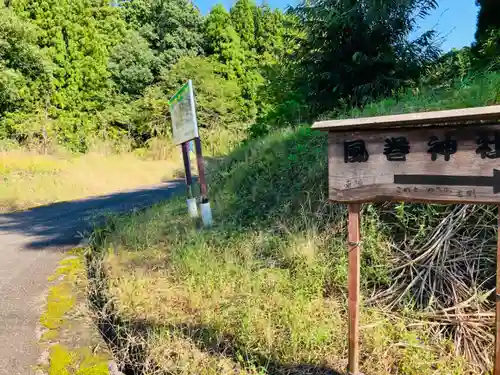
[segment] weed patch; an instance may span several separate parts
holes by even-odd
[[[66,258],[61,261],[57,270],[48,280],[53,283],[49,290],[46,307],[40,319],[43,333],[39,342],[42,350],[47,352],[47,361],[39,366],[41,370],[49,375],[109,375],[108,363],[110,356],[105,347],[101,344],[95,328],[86,308],[86,280],[82,252],[78,250],[73,252],[73,256]]]
[[[110,341],[119,344],[115,354],[122,368],[133,369],[129,374],[216,374],[231,374],[235,372],[243,374],[333,374],[345,372],[347,349],[346,331],[345,276],[345,253],[342,229],[325,233],[312,228],[287,233],[254,229],[235,231],[222,224],[208,232],[199,232],[185,215],[183,201],[174,201],[145,212],[118,219],[111,224],[113,231],[96,240],[100,249],[106,249],[103,260],[98,263],[102,269],[100,287],[105,289],[101,310],[105,305],[109,331],[120,337]],[[433,374],[439,368],[442,374],[474,373],[472,368],[461,356],[456,356],[453,344],[445,339],[433,336],[426,325],[411,329],[412,320],[374,307],[364,306],[362,317],[363,370],[372,374],[402,373],[407,374]],[[367,251],[363,263],[365,278],[365,294],[375,279],[380,284],[388,282],[382,254],[376,258]],[[363,227],[369,232],[371,223],[365,222]]]

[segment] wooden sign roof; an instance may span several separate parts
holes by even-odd
[[[471,124],[486,124],[497,123],[500,119],[500,105],[471,108],[448,110],[428,112],[419,112],[404,114],[356,118],[336,120],[320,121],[313,124],[312,128],[319,130],[339,132],[346,131],[355,131],[381,129],[412,127],[437,126],[457,126]]]

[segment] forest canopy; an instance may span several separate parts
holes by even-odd
[[[437,7],[437,0],[307,0],[285,10],[275,9],[246,0],[237,0],[229,10],[218,4],[205,16],[188,0],[116,0],[111,3],[104,0],[5,0],[0,9],[0,138],[14,140],[19,143],[52,142],[78,152],[86,152],[92,140],[101,139],[119,142],[126,138],[135,147],[141,147],[154,137],[170,137],[168,98],[188,79],[193,79],[198,105],[199,124],[210,137],[222,137],[232,144],[250,135],[257,136],[277,127],[290,126],[309,121],[325,113],[363,105],[380,97],[396,95],[399,90],[417,85],[442,57],[435,30],[418,30],[419,21]],[[496,54],[498,21],[488,16],[496,5],[495,1],[477,0],[480,6],[474,56]]]

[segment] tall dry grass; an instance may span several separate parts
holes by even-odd
[[[55,202],[84,198],[89,196],[104,195],[114,192],[162,183],[175,177],[182,168],[180,152],[166,152],[158,146],[156,150],[148,150],[139,155],[129,152],[118,154],[99,152],[93,152],[83,155],[77,155],[59,152],[55,154],[41,154],[37,152],[18,149],[7,151],[0,151],[0,210],[5,211],[22,209]]]

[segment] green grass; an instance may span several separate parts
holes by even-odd
[[[117,223],[119,229],[110,236],[107,245],[116,250],[107,256],[106,263],[109,269],[109,292],[119,316],[132,328],[140,322],[148,328],[140,335],[146,346],[145,362],[157,364],[160,368],[145,373],[206,374],[231,374],[235,367],[240,368],[243,374],[277,374],[310,373],[299,369],[306,367],[332,369],[342,373],[345,369],[347,338],[345,291],[345,249],[341,233],[319,232],[313,227],[278,234],[272,229],[237,229],[221,223],[210,232],[200,232],[185,216],[183,202],[173,202]],[[435,339],[423,328],[415,330],[407,329],[405,318],[388,316],[374,307],[363,309],[362,320],[363,369],[371,374],[434,374],[437,368],[445,369],[446,374],[466,374],[467,365],[464,360],[453,355],[453,346],[445,340]],[[367,252],[363,258],[364,282],[382,277],[376,267],[366,265],[374,259]],[[370,224],[365,222],[364,229],[370,231]]]
[[[346,207],[327,203],[327,135],[304,128],[282,131],[240,147],[210,170],[210,193],[215,225],[211,230],[200,229],[199,223],[188,218],[183,199],[174,200],[139,213],[112,219],[108,227],[95,233],[94,250],[103,252],[107,278],[102,284],[118,318],[120,328],[131,343],[140,343],[141,355],[135,357],[145,374],[327,374],[329,369],[345,374],[347,353],[346,283],[347,277],[346,224]],[[361,371],[371,375],[484,374],[484,370],[458,354],[455,345],[446,334],[437,334],[435,321],[424,319],[410,289],[395,309],[389,310],[383,305],[363,303],[361,318]],[[427,241],[439,222],[453,210],[447,206],[394,204],[390,205],[364,205],[362,218],[363,244],[361,274],[363,302],[376,291],[390,290],[393,278],[394,246],[403,243],[418,250]],[[350,115],[366,115],[492,104],[496,103],[500,86],[500,76],[490,74],[469,82],[460,82],[456,89],[426,90],[368,106],[361,112],[352,111]],[[478,235],[493,239],[494,229],[489,228],[489,211],[483,211],[484,225]],[[118,361],[130,362],[131,351],[117,350]],[[487,280],[494,271],[482,269]],[[468,220],[476,221],[479,214],[475,211]],[[491,347],[484,352],[491,357]]]
[[[460,80],[457,80],[439,87],[422,87],[406,90],[384,100],[372,102],[364,107],[327,113],[322,116],[323,119],[330,119],[334,117],[342,118],[363,117],[418,112],[486,106],[500,103],[500,73],[496,72],[482,73],[471,74]]]
[[[110,269],[110,294],[120,317],[133,327],[139,322],[147,322],[147,333],[142,333],[147,349],[145,362],[158,364],[159,369],[150,368],[150,373],[203,374],[229,374],[236,367],[249,374],[298,374],[306,364],[314,368],[330,368],[343,373],[346,363],[346,314],[345,291],[346,279],[345,216],[344,207],[326,204],[324,197],[326,173],[325,136],[305,130],[280,134],[248,146],[221,165],[211,192],[216,224],[212,231],[201,231],[187,218],[183,201],[175,201],[117,221],[102,247],[113,249],[106,261]],[[423,327],[417,330],[407,329],[404,317],[387,317],[379,308],[363,308],[363,369],[371,374],[434,374],[440,367],[443,374],[467,374],[467,365],[464,360],[453,355],[453,346],[445,340],[435,339]],[[363,228],[365,239],[362,262],[363,287],[365,291],[371,287],[390,283],[387,272],[388,251],[385,236],[374,213],[367,207]],[[295,178],[296,183],[285,183]],[[298,157],[287,158],[288,153]]]

